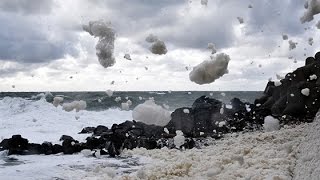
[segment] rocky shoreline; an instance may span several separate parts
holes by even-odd
[[[23,155],[40,154],[56,154],[58,153],[71,154],[80,152],[84,150],[90,150],[94,156],[104,155],[108,155],[112,157],[120,155],[123,149],[132,149],[142,147],[148,149],[154,149],[166,147],[170,148],[187,149],[198,147],[202,140],[207,137],[220,139],[225,133],[254,131],[263,129],[264,120],[266,116],[272,116],[278,119],[281,125],[288,124],[294,124],[300,122],[312,122],[320,107],[320,77],[320,51],[313,57],[308,57],[304,66],[299,68],[294,71],[287,74],[284,79],[277,81],[269,81],[264,91],[263,96],[255,100],[253,104],[241,101],[237,98],[232,99],[229,104],[225,104],[215,99],[204,96],[202,96],[195,100],[192,107],[184,107],[176,109],[171,115],[171,121],[165,126],[148,125],[134,120],[125,122],[120,124],[115,124],[110,128],[101,125],[96,127],[87,127],[78,132],[89,134],[85,142],[81,142],[74,140],[71,136],[63,135],[60,140],[62,145],[49,142],[44,142],[41,144],[31,143],[20,135],[14,135],[8,139],[4,139],[0,144],[0,151],[8,150],[8,155],[15,154]],[[180,130],[183,134],[183,143],[177,146],[174,140]]]

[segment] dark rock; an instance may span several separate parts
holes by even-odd
[[[74,141],[74,140],[71,136],[65,135],[63,135],[60,137],[60,141],[71,140],[69,141]]]
[[[245,103],[244,103],[238,98],[232,98],[230,102],[232,106],[232,109],[237,112],[238,111],[244,111],[246,110]]]
[[[8,155],[15,154],[24,154],[24,153],[28,148],[28,140],[24,138],[21,137],[21,135],[13,135],[12,138],[9,139],[8,144]]]
[[[108,131],[108,128],[106,126],[100,125],[96,127],[93,132],[95,134],[93,135],[99,136],[103,134],[103,133]]]
[[[138,122],[135,124],[136,128],[141,129],[143,132],[142,136],[150,138],[154,138],[158,139],[162,137],[162,135],[164,132],[164,128],[160,126],[152,125],[148,125],[141,122]]]
[[[53,148],[53,146],[51,142],[45,142],[41,144],[41,152],[45,154],[45,155],[49,155],[54,153]]]
[[[108,154],[112,157],[114,157],[120,155],[121,151],[121,149],[117,147],[116,147],[114,143],[110,141],[108,141],[105,145],[105,149],[109,150],[108,151]]]
[[[171,134],[174,134],[176,130],[180,130],[187,136],[192,136],[193,131],[194,127],[194,118],[193,113],[191,108],[190,108],[182,107],[184,108],[179,108],[174,111],[171,115],[171,120],[166,127]],[[185,114],[184,109],[188,109],[190,113],[186,113]]]
[[[3,139],[0,144],[0,151],[7,150],[9,148],[9,144],[7,143],[9,143],[9,139]]]
[[[184,148],[187,149],[191,149],[195,147],[195,141],[191,138],[187,138],[185,141]]]
[[[313,57],[308,57],[307,59],[306,57],[305,65],[308,65],[314,63],[316,59]]]
[[[28,146],[28,151],[24,154],[26,155],[41,154],[42,154],[43,151],[42,148],[41,144],[31,143],[29,143]]]
[[[194,103],[192,104],[192,108],[193,110],[200,109],[206,109],[219,110],[221,106],[222,103],[219,101],[215,99],[207,97],[208,96],[201,96],[200,98],[196,99]]]
[[[196,99],[192,106],[192,109],[194,117],[194,125],[193,134],[195,137],[199,136],[199,133],[202,132],[206,133],[209,132],[213,129],[212,124],[213,118],[212,120],[212,115],[216,113],[219,113],[223,103],[215,99],[210,98],[206,96],[201,96],[200,98]]]
[[[264,92],[263,98],[256,99],[255,104],[262,103],[261,109],[265,109],[267,111],[271,111],[274,116],[280,117],[286,115],[297,119],[301,119],[301,121],[305,121],[305,119],[313,119],[318,111],[320,107],[320,103],[318,101],[320,98],[320,78],[315,79],[311,79],[310,76],[313,75],[320,77],[320,51],[315,56],[315,58],[311,57],[306,58],[305,66],[298,68],[294,71],[286,75],[284,80],[283,78],[280,86],[273,86],[272,82],[268,82],[268,84]],[[310,92],[309,96],[302,95],[301,90],[305,88],[309,88]],[[256,113],[260,116],[262,114]]]
[[[304,104],[304,98],[302,94],[301,95],[301,91],[297,86],[293,86],[288,89],[287,100],[287,104],[285,109],[284,109],[282,114],[296,116],[304,116],[306,112]]]
[[[101,148],[101,146],[106,142],[101,138],[99,138],[99,139],[95,137],[87,137],[86,139],[86,143],[84,144],[85,148],[85,149],[89,149],[91,150],[99,148]]]
[[[271,110],[272,114],[276,116],[281,116],[283,112],[286,107],[287,101],[287,95],[281,97],[272,105]]]
[[[96,128],[94,127],[86,127],[82,129],[81,132],[78,133],[80,134],[93,133]]]
[[[62,150],[64,154],[72,154],[78,152],[82,151],[81,150],[81,148],[79,148],[79,144],[78,143],[80,142],[73,140],[69,139],[65,139],[64,141],[63,139],[62,146]]]
[[[320,52],[317,52],[315,55],[315,59],[318,61],[320,61]]]
[[[58,144],[54,144],[52,148],[53,152],[53,154],[55,154],[63,152],[63,147],[62,146]]]

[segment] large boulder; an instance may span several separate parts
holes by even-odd
[[[188,136],[192,136],[192,134],[194,127],[194,117],[193,112],[191,108],[183,107],[184,108],[179,108],[174,111],[171,115],[171,120],[166,127],[168,130],[170,134],[174,134],[176,131],[177,130],[181,130],[184,134]]]
[[[320,107],[319,98],[320,100],[320,51],[313,57],[308,57],[305,62],[305,66],[297,68],[296,70],[292,72],[287,74],[284,79],[280,80],[279,86],[275,86],[274,82],[269,81],[262,97],[255,100],[255,104],[261,104],[261,108],[266,109],[271,111],[274,116],[280,117],[286,115],[297,118],[303,120],[307,117],[308,118],[313,119],[318,111]],[[304,94],[301,92],[305,89],[308,89],[308,94]]]
[[[210,98],[206,96],[201,96],[200,98],[196,99],[192,106],[193,115],[194,119],[194,136],[197,136],[199,132],[205,133],[209,133],[210,132],[214,129],[212,125],[214,123],[216,123],[217,119],[212,119],[213,114],[220,113],[220,110],[222,106],[222,102],[212,98]]]

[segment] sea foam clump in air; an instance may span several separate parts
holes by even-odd
[[[311,47],[312,46],[314,42],[312,37],[311,37],[309,38],[308,39],[308,43]]]
[[[167,49],[165,43],[163,41],[159,40],[156,41],[151,45],[150,50],[153,54],[156,54],[160,55],[165,54],[167,53]]]
[[[152,43],[158,40],[158,37],[152,34],[150,34],[146,37],[145,41],[146,40],[147,41],[145,42]]]
[[[153,43],[149,49],[150,49],[150,50],[153,54],[157,54],[160,55],[165,54],[167,53],[167,49],[165,43],[162,41],[156,36],[152,34],[149,34],[146,38],[146,42],[151,43]]]
[[[133,119],[144,123],[150,125],[152,124],[160,126],[165,126],[171,120],[171,116],[170,112],[160,106],[156,104],[155,104],[153,100],[148,100],[141,104],[140,104],[133,109],[132,115]]]
[[[300,19],[301,23],[309,22],[313,20],[314,19],[314,15],[315,15],[320,13],[320,0],[313,0],[309,1],[307,10],[306,11],[302,17]]]
[[[212,43],[208,43],[208,44],[207,48],[211,50],[212,51],[211,54],[215,54],[217,51],[215,45]]]
[[[211,57],[211,60],[207,60],[194,67],[192,71],[189,73],[189,77],[191,81],[201,85],[204,84],[208,84],[213,82],[217,79],[228,73],[228,64],[230,60],[229,56],[223,53],[219,53],[215,57]]]
[[[108,24],[102,21],[91,21],[90,20],[89,25],[83,25],[83,30],[87,32],[91,35],[99,38],[99,40],[96,46],[96,54],[98,57],[99,63],[105,68],[113,66],[115,64],[114,51],[115,32],[112,27]]]
[[[80,112],[78,111],[83,110],[87,107],[86,101],[81,100],[79,101],[74,101],[70,103],[64,103],[63,106],[63,110],[67,111],[68,112],[73,111],[75,108],[76,112]]]
[[[309,88],[305,88],[301,90],[301,93],[305,96],[309,96],[310,92],[310,89]]]
[[[241,17],[237,17],[238,20],[240,24],[243,24],[244,23],[244,19]]]
[[[207,6],[208,2],[208,0],[201,0],[201,5]]]
[[[124,58],[128,60],[132,60],[130,56],[130,54],[126,53],[124,56]]]
[[[282,36],[283,40],[288,40],[288,35],[284,34]]]
[[[291,40],[288,41],[289,45],[289,50],[291,50],[295,49],[298,43],[296,42],[294,42]]]
[[[267,116],[266,118],[265,116],[263,127],[264,127],[264,131],[269,132],[279,130],[280,128],[279,120],[274,118],[271,116]]]

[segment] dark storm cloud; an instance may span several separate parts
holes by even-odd
[[[109,0],[75,1],[82,6],[74,6],[80,9],[74,12],[79,14],[50,14],[55,7],[74,8],[66,6],[74,5],[62,2],[55,6],[56,1],[32,0],[4,0],[0,2],[0,28],[0,59],[23,62],[33,63],[50,61],[61,58],[68,54],[77,57],[78,51],[75,46],[78,42],[77,36],[81,29],[79,30],[80,21],[86,23],[92,20],[99,20],[99,18],[107,21],[111,21],[113,26],[117,33],[117,36],[130,38],[134,40],[144,47],[146,46],[144,40],[149,33],[154,33],[170,47],[177,49],[182,48],[189,48],[204,49],[210,41],[217,46],[217,49],[232,47],[235,39],[234,26],[239,24],[236,17],[244,17],[246,30],[248,34],[255,34],[263,29],[278,35],[280,39],[283,32],[290,36],[303,33],[304,27],[299,23],[299,18],[303,12],[303,2],[298,0],[286,1],[271,0],[255,1],[227,1],[223,0],[209,1],[208,7],[202,7],[199,1],[165,0],[132,0],[128,1],[122,0]],[[63,23],[56,25],[51,25],[50,22],[41,23],[40,17],[44,19],[49,16],[57,18],[56,21],[61,21],[70,16],[79,16],[79,22]],[[49,38],[50,34],[49,26],[52,26],[55,33],[54,39],[58,33],[59,40],[53,40]],[[274,45],[275,36],[270,36],[266,33],[261,35],[269,39],[271,45]],[[190,15],[193,9],[201,7],[197,15]],[[178,11],[182,11],[187,15],[183,16],[179,15]],[[247,8],[250,3],[254,6],[251,9]],[[71,29],[66,29],[64,25]],[[278,10],[281,14],[277,15]],[[43,13],[49,13],[44,16]]]
[[[25,14],[39,14],[37,13],[43,14],[50,13],[51,10],[54,3],[52,0],[1,0],[0,3],[0,8],[2,11],[9,12],[17,13],[17,12]]]
[[[71,34],[67,31],[63,32],[61,36],[66,36],[61,40],[53,40],[49,38],[50,32],[46,23],[42,23],[40,19],[36,17],[26,17],[22,15],[17,14],[13,14],[9,15],[3,12],[0,15],[0,27],[2,27],[0,30],[0,59],[4,60],[28,63],[36,63],[45,62],[61,58],[68,54],[76,57],[79,51],[75,48],[76,38]]]
[[[279,33],[283,33],[288,34],[292,36],[297,35],[304,33],[304,27],[306,26],[301,25],[300,21],[300,17],[303,13],[304,9],[303,6],[305,1],[297,0],[286,1],[272,0],[265,0],[261,1],[257,1],[253,4],[254,8],[250,9],[249,17],[248,28],[249,33],[253,33],[260,32],[261,30],[265,33],[272,33],[270,34]]]
[[[194,18],[179,16],[177,12],[181,10],[188,14],[189,9],[202,7],[198,1],[191,1],[193,2],[178,0],[166,0],[162,1],[154,0],[141,0],[125,1],[121,0],[101,1],[95,0],[97,1],[90,1],[91,5],[94,4],[94,6],[107,9],[111,12],[106,15],[112,23],[119,34],[127,36],[134,36],[137,34],[143,34],[145,31],[145,36],[148,36],[147,31],[153,31],[161,39],[169,43],[178,48],[205,48],[209,42],[215,42],[220,49],[231,44],[233,40],[232,25],[233,21],[237,16],[236,12],[231,11],[226,14],[225,13],[231,3],[227,4],[223,7],[214,9],[215,13],[210,14],[210,16],[201,16]],[[212,9],[203,7],[200,11],[212,11]],[[237,2],[232,4],[238,4]]]

